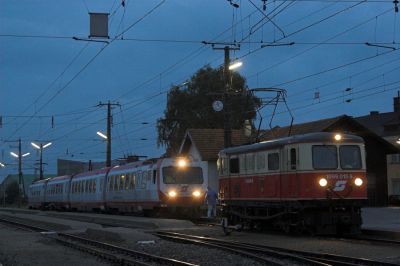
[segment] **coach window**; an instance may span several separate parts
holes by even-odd
[[[130,186],[129,188],[133,190],[135,187],[136,177],[136,173],[132,173],[131,177],[131,181]]]
[[[229,165],[230,172],[231,174],[235,174],[239,173],[239,158],[237,157],[233,157],[235,158],[230,158]]]
[[[116,175],[114,181],[114,191],[118,191],[119,189],[119,182],[120,176],[118,175]]]
[[[279,170],[279,154],[277,153],[272,153],[268,154],[268,170]]]
[[[142,172],[140,171],[138,171],[136,179],[136,185],[139,189],[141,185],[142,176]]]
[[[119,190],[124,190],[125,180],[126,177],[124,177],[126,176],[122,174],[120,177],[120,181]]]
[[[96,183],[97,185],[97,181],[95,178],[93,181],[93,192],[96,193],[97,188]]]
[[[128,172],[125,176],[125,190],[128,190],[129,189],[131,174],[129,173]]]
[[[332,145],[314,145],[313,144],[312,149],[313,169],[338,169],[337,150],[336,146]]]
[[[296,150],[295,148],[291,148],[290,151],[290,169],[292,170],[296,170],[297,165],[297,161]]]

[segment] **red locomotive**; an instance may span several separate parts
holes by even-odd
[[[366,183],[366,169],[364,143],[362,138],[353,135],[329,133],[324,132],[299,135],[253,144],[234,147],[222,150],[219,154],[218,166],[219,170],[219,190],[224,218],[223,222],[225,230],[230,225],[250,226],[271,225],[287,231],[307,231],[318,234],[356,233],[360,231],[361,222],[361,207],[367,198]]]

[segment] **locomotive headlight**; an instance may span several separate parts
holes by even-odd
[[[328,179],[322,178],[319,180],[319,184],[322,188],[323,187],[327,186],[328,181],[326,180]]]
[[[336,134],[334,137],[334,138],[336,141],[340,141],[342,139],[342,135],[340,134]]]
[[[357,186],[361,186],[363,184],[363,180],[361,178],[357,178],[354,180],[354,184]]]
[[[201,194],[200,191],[197,190],[195,191],[191,194],[195,197],[200,197]]]
[[[171,197],[176,197],[177,194],[176,191],[172,191],[174,190],[170,191],[169,190],[168,195]]]

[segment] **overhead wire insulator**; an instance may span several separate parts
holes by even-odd
[[[394,0],[393,2],[395,6],[395,13],[398,13],[399,10],[398,5],[399,1],[398,0]]]

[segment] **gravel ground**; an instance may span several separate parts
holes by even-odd
[[[153,254],[203,265],[262,265],[258,262],[230,253],[199,246],[168,241],[160,239],[141,229],[114,227],[105,227],[92,223],[85,223],[58,218],[42,217],[42,221],[34,221],[39,226],[46,227],[51,225],[54,229],[63,230],[73,227],[72,231],[86,237]],[[351,256],[400,264],[400,254],[398,246],[379,245],[366,242],[355,242],[326,238],[302,236],[290,236],[279,234],[266,233],[234,232],[229,236],[224,235],[220,227],[199,226],[175,231],[179,232],[236,241],[254,243],[305,251],[329,253],[346,256]],[[0,223],[0,263],[7,265],[73,265],[108,265],[103,261],[99,261],[94,257],[54,243],[50,240],[42,237],[38,234],[4,227]],[[19,215],[23,219],[27,219],[30,215]],[[49,254],[53,256],[38,256],[38,254]],[[143,244],[139,241],[148,241]]]
[[[29,266],[33,265],[38,266],[52,266],[75,265],[96,266],[109,265],[103,261],[99,260],[92,256],[61,245],[50,239],[44,238],[37,233],[33,233],[22,230],[4,226],[5,225],[0,224],[0,264],[7,266]]]
[[[230,253],[215,249],[212,249],[196,245],[179,243],[168,241],[166,241],[152,235],[151,232],[147,233],[136,229],[132,236],[134,237],[125,237],[126,240],[116,240],[113,238],[109,238],[99,232],[94,233],[93,231],[89,231],[89,233],[80,234],[80,236],[109,243],[154,255],[166,257],[201,265],[209,266],[220,265],[218,266],[225,265],[239,266],[246,265],[252,266],[265,265],[256,261]],[[126,229],[113,228],[117,230],[124,230]]]
[[[224,240],[252,243],[285,248],[296,250],[320,253],[327,253],[345,256],[363,258],[392,263],[400,265],[400,251],[399,247],[394,245],[378,244],[365,241],[354,241],[348,240],[318,237],[300,236],[292,236],[274,233],[238,232],[234,232],[229,236],[225,236],[219,226],[201,226],[196,229],[179,230],[178,233],[190,234],[208,237],[212,237]]]

